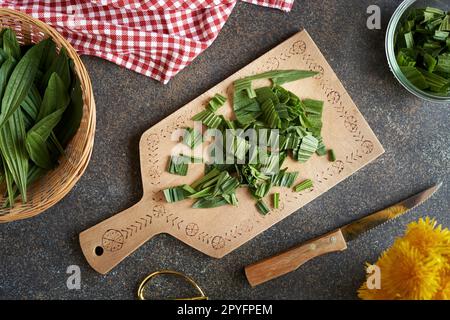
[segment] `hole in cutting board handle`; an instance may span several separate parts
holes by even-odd
[[[104,252],[104,251],[103,247],[99,246],[97,246],[94,250],[95,254],[98,256],[102,256]]]

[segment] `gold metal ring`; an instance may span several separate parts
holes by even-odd
[[[208,298],[200,287],[193,279],[186,275],[182,273],[176,271],[168,270],[162,270],[158,271],[152,273],[143,279],[139,286],[137,293],[139,300],[146,300],[144,296],[144,291],[145,287],[150,280],[155,277],[159,275],[171,275],[181,277],[194,287],[200,294],[200,296],[183,298],[176,298],[172,300],[207,300]]]

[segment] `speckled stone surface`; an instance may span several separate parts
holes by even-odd
[[[327,1],[297,0],[291,14],[239,2],[214,44],[169,83],[165,85],[97,58],[83,57],[92,79],[97,107],[97,130],[93,156],[87,171],[67,197],[44,214],[29,220],[0,225],[0,299],[134,299],[138,282],[148,273],[160,269],[175,269],[194,277],[211,298],[290,299],[355,299],[357,290],[364,278],[364,262],[375,260],[403,231],[407,223],[427,214],[436,218],[441,223],[450,228],[450,130],[449,126],[450,106],[426,103],[407,93],[396,81],[388,69],[384,51],[384,35],[389,18],[401,0],[333,0]],[[134,204],[142,196],[138,152],[139,137],[145,130],[296,32],[301,28],[306,28],[322,51],[387,151],[383,156],[311,203],[219,261],[211,258],[166,235],[160,235],[147,243],[110,273],[103,276],[91,269],[82,255],[77,238],[81,231]],[[431,185],[437,181],[443,181],[440,192],[419,208],[351,243],[346,251],[321,257],[309,262],[296,272],[253,289],[247,284],[243,271],[245,265],[328,231],[354,219],[396,202]],[[374,3],[380,6],[382,13],[382,30],[366,29],[367,7]],[[81,290],[68,290],[66,269],[70,264],[81,267]]]

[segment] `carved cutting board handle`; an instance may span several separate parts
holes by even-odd
[[[90,265],[98,272],[104,274],[108,272],[152,237],[162,232],[161,226],[156,223],[153,214],[150,210],[152,203],[144,200],[142,200],[130,208],[123,211],[80,233],[79,239],[82,251]]]

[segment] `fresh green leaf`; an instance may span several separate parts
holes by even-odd
[[[202,188],[203,185],[212,179],[216,178],[221,172],[216,168],[214,168],[205,175],[204,176],[193,183],[191,185],[192,188],[197,189]]]
[[[192,128],[188,128],[184,129],[186,130],[184,135],[183,138],[183,143],[192,149],[193,149],[197,146],[202,143],[202,138],[203,140],[202,134],[196,130]]]
[[[263,113],[264,120],[266,123],[270,128],[280,128],[281,126],[281,120],[278,114],[275,109],[275,107],[272,101],[273,100],[268,99],[261,105],[261,109]]]
[[[335,153],[333,149],[329,149],[331,150],[328,150],[328,153],[329,161],[334,162],[336,161],[336,158]]]
[[[297,161],[302,162],[302,163],[307,161],[312,155],[312,154],[316,152],[318,145],[318,140],[314,137],[312,135],[308,135],[303,138],[301,143],[298,148],[294,150],[294,157],[295,157]]]
[[[243,91],[235,91],[233,99],[233,107],[236,118],[238,122],[242,125],[253,123],[258,118],[261,113],[261,109],[259,104],[255,98],[249,98],[247,94]]]
[[[26,136],[26,149],[31,160],[37,165],[42,168],[51,169],[54,165],[51,159],[47,144],[46,142],[55,126],[60,122],[62,115],[64,111],[64,108],[61,108],[42,119],[33,126],[28,132]]]
[[[65,85],[62,80],[57,73],[53,73],[50,77],[48,82],[48,86],[45,91],[41,106],[36,120],[39,121],[54,112],[59,109],[65,109],[70,101],[70,98],[65,87]]]
[[[65,147],[75,134],[80,126],[83,115],[83,98],[81,86],[79,78],[75,76],[75,80],[72,86],[70,93],[70,102],[64,113],[60,122],[55,129],[55,133],[57,138],[60,142],[63,147]]]
[[[429,88],[429,85],[426,80],[422,73],[415,67],[401,67],[401,71],[405,76],[413,85],[419,89],[424,90]]]
[[[277,192],[273,194],[273,205],[274,209],[279,209],[279,203],[280,193]]]
[[[71,81],[70,69],[69,64],[69,57],[67,56],[66,49],[62,48],[59,53],[53,61],[49,68],[46,71],[43,76],[41,81],[40,86],[41,91],[44,91],[47,86],[48,86],[50,78],[54,72],[59,76],[63,83],[66,90],[70,87]],[[41,42],[43,47],[46,43]]]
[[[196,121],[200,121],[205,125],[210,128],[218,128],[222,123],[222,118],[214,113],[208,109],[206,109],[192,117],[192,120]]]
[[[300,192],[311,188],[313,187],[313,184],[311,180],[309,179],[307,179],[305,180],[294,187],[294,191],[296,192]]]
[[[25,203],[27,199],[26,191],[27,187],[28,165],[28,155],[24,143],[26,137],[25,126],[22,111],[18,108],[4,124],[2,128],[0,128],[0,149],[4,160],[10,173],[22,196],[22,201]]]
[[[13,30],[8,28],[3,33],[3,49],[6,54],[10,57],[17,61],[21,58],[21,53],[20,46],[17,40],[16,34]]]
[[[193,204],[192,208],[214,208],[229,204],[228,203],[228,201],[222,197],[205,197],[207,198],[202,198],[197,201]]]
[[[402,72],[409,81],[416,87],[421,90],[431,92],[435,95],[439,95],[446,96],[450,95],[449,85],[445,85],[446,81],[450,81],[450,12],[446,13],[439,8],[427,7],[410,10],[395,37],[395,49],[397,62]]]
[[[207,108],[208,109],[212,112],[214,112],[218,110],[219,108],[223,106],[226,101],[226,98],[223,96],[219,94],[216,94],[209,102]]]
[[[16,62],[14,58],[10,57],[1,65],[0,70],[0,85],[1,83],[0,90],[0,101],[1,101],[5,92],[7,86],[8,80],[10,77],[16,65]]]
[[[168,203],[172,203],[186,199],[189,195],[189,191],[188,193],[184,188],[184,186],[177,186],[179,187],[168,188],[162,191],[165,198]]]
[[[187,158],[183,156],[171,156],[169,160],[167,171],[170,173],[182,176],[187,176],[188,166]]]
[[[297,172],[286,172],[287,169],[282,170],[272,177],[272,184],[275,186],[284,187],[288,187],[288,188],[292,187],[292,186],[297,178],[299,173]]]
[[[18,108],[27,95],[33,83],[38,67],[42,52],[42,48],[39,44],[32,47],[16,65],[8,81],[2,101],[1,105],[0,124],[0,128],[4,125],[11,116]]]
[[[444,73],[448,74],[447,75],[447,79],[450,79],[450,53],[447,53],[439,55],[438,59],[438,63],[436,69],[436,71]]]
[[[255,205],[260,214],[265,215],[267,215],[270,211],[269,207],[266,204],[262,199],[261,199],[257,201]]]

